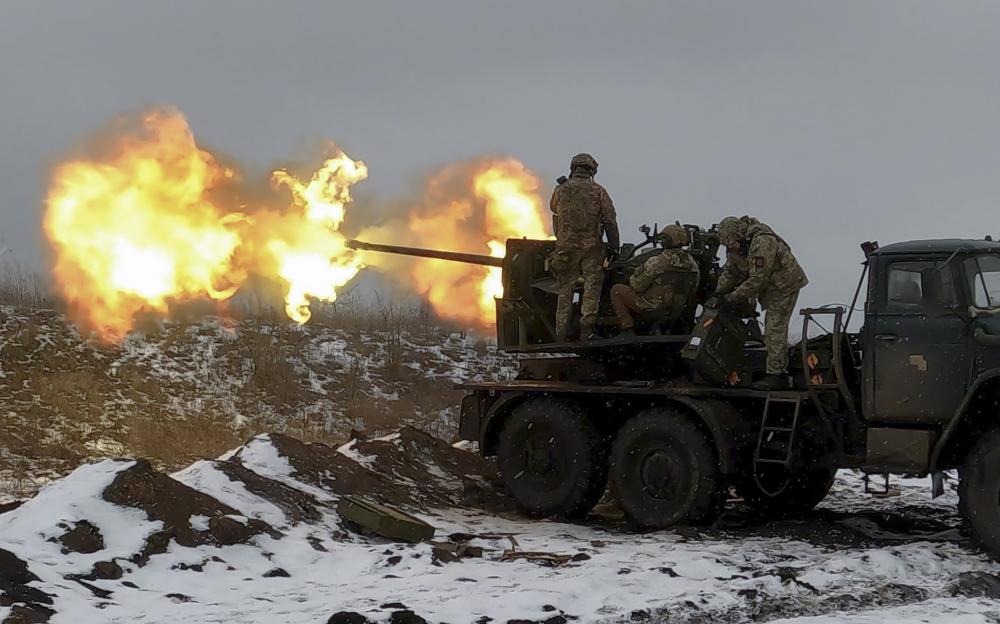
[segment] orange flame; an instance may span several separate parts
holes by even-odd
[[[445,168],[428,181],[424,204],[409,209],[406,227],[391,224],[366,230],[358,237],[374,242],[385,242],[436,249],[462,251],[504,257],[507,238],[551,238],[542,207],[538,178],[516,159],[498,159],[455,165]],[[487,332],[495,326],[495,299],[503,294],[501,269],[432,259],[404,259],[366,255],[366,262],[389,270],[390,275],[405,275],[402,263],[409,263],[410,284],[423,295],[440,317]]]
[[[183,116],[171,111],[157,111],[143,116],[139,133],[122,136],[105,160],[69,162],[58,167],[48,194],[44,228],[56,249],[55,278],[63,294],[72,302],[83,302],[82,321],[106,339],[120,338],[131,328],[134,315],[145,308],[165,313],[169,302],[206,297],[218,300],[230,298],[246,274],[232,262],[241,238],[234,227],[243,219],[239,213],[224,214],[209,198],[210,191],[233,175],[209,153],[198,148]]]
[[[269,238],[266,246],[274,261],[273,271],[287,283],[286,312],[295,322],[306,323],[311,317],[309,303],[312,298],[328,302],[336,300],[337,290],[347,284],[363,266],[359,255],[346,248],[346,239],[338,230],[345,217],[345,206],[351,201],[350,188],[367,177],[368,169],[362,161],[354,161],[339,150],[334,157],[328,159],[307,184],[302,182],[284,170],[275,171],[271,177],[275,185],[286,185],[291,191],[294,205],[301,211],[301,215],[281,216],[275,225],[280,235]]]
[[[283,170],[273,172],[273,184],[290,189],[292,210],[266,210],[250,215],[224,208],[228,191],[235,191],[237,172],[222,166],[212,154],[198,146],[184,117],[174,110],[158,110],[144,115],[134,130],[120,123],[110,145],[96,157],[79,159],[59,166],[54,172],[47,199],[44,229],[55,250],[54,274],[61,293],[72,304],[77,321],[106,341],[120,340],[133,326],[136,314],[145,310],[167,313],[171,305],[197,299],[225,300],[232,296],[252,272],[282,280],[287,286],[286,311],[298,323],[308,321],[310,299],[334,300],[337,289],[347,283],[362,267],[359,257],[344,246],[345,238],[337,231],[343,221],[351,186],[367,177],[367,167],[338,151],[305,183]]]
[[[227,301],[253,274],[283,282],[287,315],[301,324],[309,320],[312,300],[332,301],[369,261],[385,267],[394,261],[373,253],[363,256],[347,248],[339,229],[345,220],[353,185],[367,178],[368,167],[337,149],[313,175],[301,179],[282,169],[271,173],[273,188],[288,190],[291,202],[280,210],[272,197],[253,210],[233,209],[244,192],[240,175],[198,145],[183,115],[165,108],[144,114],[133,129],[121,121],[98,154],[64,163],[55,169],[47,198],[44,228],[55,252],[54,276],[79,323],[105,340],[120,340],[133,327],[139,311],[168,313],[174,304],[195,300]],[[425,201],[408,211],[405,222],[367,230],[363,239],[504,256],[507,237],[550,238],[536,176],[515,159],[497,159],[449,166],[429,181]],[[423,294],[441,317],[484,330],[495,325],[494,299],[502,294],[501,269],[443,261],[407,259],[408,267],[397,266],[396,276]]]

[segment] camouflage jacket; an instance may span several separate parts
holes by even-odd
[[[681,294],[687,295],[687,292],[681,293],[677,292],[676,287],[681,284],[676,280],[670,279],[675,273],[699,273],[699,268],[693,257],[687,252],[682,249],[665,249],[662,253],[651,258],[638,267],[629,279],[629,283],[640,299],[640,304],[650,309],[666,307],[672,305],[672,301],[675,296]],[[686,286],[692,288],[698,283],[696,279]]]
[[[771,228],[755,219],[751,219],[746,241],[746,253],[727,253],[727,261],[718,282],[718,292],[733,300],[743,301],[757,298],[765,308],[774,300],[801,290],[808,282],[807,276],[792,253],[787,243],[775,234]]]
[[[554,216],[554,226],[557,242],[557,248],[568,249],[589,249],[601,245],[602,235],[606,233],[609,244],[616,249],[620,246],[620,241],[615,209],[611,199],[604,187],[582,174],[574,174],[566,181],[555,188],[549,205]]]

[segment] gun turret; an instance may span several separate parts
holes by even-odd
[[[420,248],[370,243],[358,240],[348,240],[346,246],[351,249],[420,257],[496,267],[503,267],[504,258],[485,255],[426,249]]]

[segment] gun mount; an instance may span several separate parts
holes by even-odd
[[[688,305],[668,319],[651,314],[640,321],[640,336],[617,339],[617,327],[608,292],[613,285],[626,282],[637,267],[663,251],[656,228],[641,227],[645,240],[638,244],[625,244],[608,264],[599,313],[598,329],[602,339],[567,343],[557,341],[554,328],[557,297],[556,279],[549,267],[548,258],[555,250],[555,240],[507,239],[506,256],[501,258],[485,255],[380,244],[350,239],[346,245],[351,249],[435,259],[502,268],[503,297],[496,299],[497,347],[510,352],[580,352],[613,347],[615,351],[640,349],[647,343],[676,343],[678,348],[683,345],[693,326],[697,303],[714,291],[720,270],[716,255],[719,245],[718,234],[712,229],[706,230],[694,225],[684,225],[689,237],[688,250],[698,263],[700,270],[693,292]]]

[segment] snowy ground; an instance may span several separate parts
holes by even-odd
[[[509,502],[493,494],[491,467],[474,456],[409,429],[399,435],[346,445],[338,451],[277,436],[261,436],[217,461],[200,461],[168,478],[139,462],[111,460],[81,467],[16,509],[0,514],[0,558],[27,564],[24,573],[0,572],[0,606],[0,621],[12,611],[61,622],[241,622],[354,622],[345,611],[374,622],[745,622],[993,622],[1000,619],[1000,567],[972,549],[958,529],[954,490],[932,502],[925,481],[899,480],[900,496],[882,499],[865,496],[858,476],[842,472],[831,495],[814,515],[799,521],[769,522],[736,505],[711,529],[633,534],[608,508],[584,524],[528,521],[509,510]],[[437,528],[435,542],[411,546],[347,532],[333,509],[342,493],[380,493],[382,500],[416,512]]]

